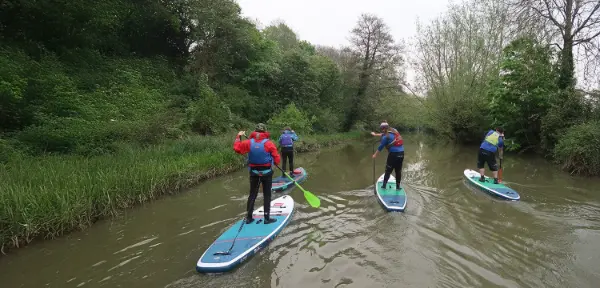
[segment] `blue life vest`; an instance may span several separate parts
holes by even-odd
[[[293,146],[292,134],[290,133],[285,133],[281,135],[280,144],[282,146],[289,147]]]
[[[269,140],[264,138],[261,142],[256,142],[254,138],[251,138],[250,149],[248,160],[249,164],[262,165],[267,164],[271,164],[273,160],[271,154],[265,150],[264,144]]]

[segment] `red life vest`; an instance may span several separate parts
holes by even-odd
[[[387,132],[394,135],[394,140],[389,144],[388,145],[389,147],[394,146],[402,146],[403,144],[403,139],[400,139],[401,136],[398,132],[398,134],[391,132]]]

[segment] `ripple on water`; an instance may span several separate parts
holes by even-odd
[[[139,246],[145,245],[159,238],[157,237],[151,237],[153,238],[146,239],[131,245],[124,248],[116,252],[113,253],[116,254],[117,254]]]
[[[510,185],[516,187],[522,196],[522,201],[510,202],[496,199],[466,184],[462,176],[462,167],[472,167],[476,156],[470,151],[459,158],[445,147],[439,151],[420,145],[416,147],[407,141],[407,159],[403,179],[408,199],[407,210],[402,213],[386,213],[372,193],[370,145],[364,158],[352,158],[343,153],[331,158],[328,153],[316,154],[324,159],[307,168],[313,171],[309,184],[323,201],[319,210],[309,206],[298,189],[290,190],[296,201],[296,211],[290,223],[271,244],[230,273],[218,275],[200,275],[193,269],[196,261],[212,241],[243,215],[247,194],[246,171],[202,184],[198,193],[183,193],[166,201],[156,201],[142,209],[134,210],[126,217],[116,218],[104,227],[99,223],[87,231],[90,236],[79,234],[70,240],[51,242],[41,250],[33,247],[19,251],[20,256],[0,260],[5,286],[42,287],[81,286],[92,287],[324,287],[596,287],[599,282],[600,203],[595,188],[572,181],[528,178],[532,175],[544,175],[538,171],[532,174],[515,166],[510,168]],[[24,270],[34,270],[36,277],[28,277]],[[224,191],[214,198],[208,191]],[[346,167],[343,172],[335,170],[340,164]],[[256,205],[263,204],[261,193]],[[155,214],[169,217],[157,218]]]
[[[302,210],[297,212],[292,224],[285,230],[284,236],[275,241],[272,246],[280,252],[270,256],[275,265],[276,274],[286,274],[285,279],[279,279],[274,282],[284,286],[302,285],[309,287],[331,287],[337,285],[341,287],[348,285],[355,287],[373,287],[373,283],[386,284],[375,277],[368,275],[376,275],[378,271],[390,271],[390,265],[385,264],[388,260],[381,256],[391,251],[389,246],[382,245],[373,239],[377,234],[382,221],[389,221],[394,222],[393,216],[380,210],[375,217],[365,217],[370,210],[366,207],[363,199],[355,197],[351,200],[339,197],[330,197],[327,202],[333,204],[326,209],[320,209],[316,212],[306,213]],[[350,195],[360,195],[366,191],[350,191]],[[371,197],[371,204],[377,204],[375,199]],[[343,204],[344,208],[340,209],[338,204]],[[372,191],[368,191],[369,196],[372,196]],[[396,247],[396,252],[402,247]],[[308,277],[302,274],[314,275]],[[338,214],[341,209],[344,213]],[[298,273],[300,269],[304,273]]]

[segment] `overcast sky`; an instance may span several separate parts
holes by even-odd
[[[417,17],[426,22],[446,10],[448,0],[359,0],[237,0],[241,7],[243,15],[251,18],[255,18],[261,21],[264,26],[269,25],[273,20],[281,19],[297,33],[300,39],[316,44],[337,46],[347,44],[350,31],[355,25],[361,13],[372,13],[384,19],[385,23],[389,25],[395,39],[407,38],[415,34]]]
[[[372,13],[384,19],[385,23],[391,28],[392,34],[396,40],[403,39],[407,40],[415,34],[417,20],[426,23],[446,10],[449,1],[447,0],[328,0],[237,0],[242,9],[242,14],[247,17],[259,20],[263,26],[267,26],[276,20],[282,20],[297,33],[300,39],[309,41],[313,44],[325,45],[337,47],[349,44],[348,39],[351,30],[355,25],[361,13]],[[413,72],[408,71],[407,80],[412,83]]]
[[[392,34],[396,40],[408,40],[415,35],[417,19],[422,23],[426,23],[446,11],[450,2],[459,2],[459,0],[346,0],[237,0],[242,9],[242,15],[258,21],[264,26],[269,26],[274,20],[282,20],[295,31],[301,40],[306,40],[314,44],[338,47],[349,44],[348,39],[351,30],[355,25],[361,13],[371,13],[383,18],[386,24],[391,28]],[[410,84],[414,84],[414,72],[408,66],[407,80]],[[578,67],[579,85],[583,84],[583,79],[581,73],[581,67]],[[407,47],[409,54],[411,47]]]

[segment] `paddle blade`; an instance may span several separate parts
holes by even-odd
[[[314,208],[316,208],[320,207],[320,199],[316,196],[310,192],[303,189],[303,187],[298,183],[289,175],[277,165],[274,165],[281,170],[283,174],[289,178],[298,188],[304,192],[304,194],[305,198],[310,205]]]
[[[304,195],[308,203],[314,208],[316,208],[320,207],[320,199],[316,196],[308,191],[304,190]]]

